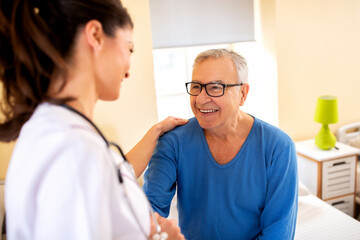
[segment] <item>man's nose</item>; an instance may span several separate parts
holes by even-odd
[[[197,102],[202,103],[209,102],[207,101],[211,100],[211,98],[207,93],[205,87],[202,87],[202,88],[198,96],[197,97]]]

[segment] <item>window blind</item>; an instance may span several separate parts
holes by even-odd
[[[206,45],[237,42],[252,41],[255,39],[254,32],[254,13],[253,0],[149,0],[151,21],[153,49],[161,48],[202,45]]]

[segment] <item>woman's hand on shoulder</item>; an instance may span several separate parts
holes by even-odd
[[[160,132],[159,136],[163,135],[164,133],[169,131],[176,127],[177,126],[183,125],[187,123],[190,120],[181,118],[175,117],[170,116],[160,122],[154,125]]]
[[[186,124],[189,120],[180,118],[173,117],[168,117],[160,122],[152,126],[142,139],[125,155],[134,168],[136,177],[138,177],[142,174],[146,167],[149,162],[159,137],[166,132],[171,130],[177,126]]]

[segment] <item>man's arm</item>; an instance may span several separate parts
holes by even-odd
[[[298,185],[297,162],[295,147],[294,143],[292,141],[288,147],[278,153],[274,153],[268,177],[268,181],[266,201],[262,214],[260,222],[261,232],[257,239],[294,239],[297,214],[298,200]]]
[[[176,151],[174,145],[174,143],[170,141],[169,137],[165,135],[159,139],[154,152],[144,176],[144,183],[143,188],[145,192],[148,197],[151,204],[155,211],[159,213],[163,217],[167,217],[169,213],[171,202],[176,190],[177,168]]]
[[[137,178],[142,174],[148,164],[157,142],[158,138],[164,133],[168,131],[179,125],[182,125],[188,122],[188,120],[174,117],[169,117],[164,120],[156,124],[152,127],[149,130],[145,135],[126,155],[126,157],[133,167]]]

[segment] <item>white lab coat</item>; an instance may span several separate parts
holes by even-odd
[[[144,194],[137,184],[136,180],[122,158],[107,148],[103,140],[87,121],[76,114],[60,106],[46,103],[39,105],[31,118],[23,127],[13,153],[8,169],[5,186],[5,200],[7,219],[7,234],[9,240],[16,239],[42,239],[46,240],[97,239],[146,239],[150,231],[150,224],[149,205]],[[115,164],[120,163],[124,184],[120,185]],[[129,202],[132,202],[133,210],[129,207]],[[136,221],[134,215],[138,216]]]

